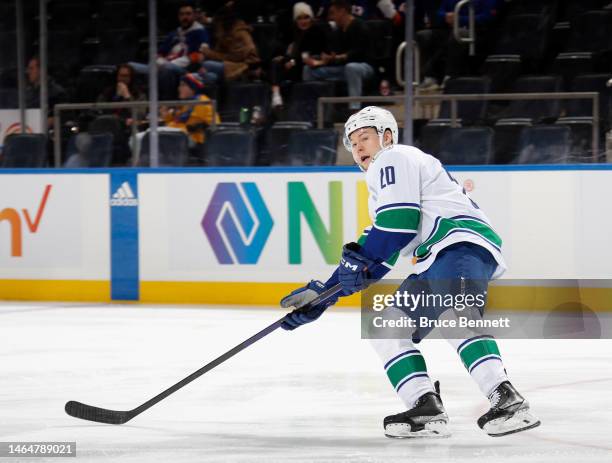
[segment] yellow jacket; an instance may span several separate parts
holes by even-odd
[[[212,105],[181,106],[170,112],[164,119],[167,127],[172,127],[180,129],[190,136],[193,142],[201,144],[205,142],[205,128],[213,123],[213,110]],[[211,101],[206,95],[200,95],[198,98],[199,101]],[[220,123],[218,112],[215,116],[215,123]]]

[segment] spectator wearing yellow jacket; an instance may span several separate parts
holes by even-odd
[[[171,127],[180,129],[189,135],[192,147],[201,147],[205,140],[205,129],[213,123],[213,108],[210,103],[209,105],[205,105],[183,106],[175,108],[160,107],[160,113],[161,117],[167,127]],[[208,96],[202,93],[205,87],[204,83],[198,74],[190,73],[183,76],[178,87],[179,100],[188,100],[211,101]],[[218,114],[214,114],[215,123],[221,123]]]

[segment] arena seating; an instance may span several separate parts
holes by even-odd
[[[113,134],[106,132],[100,133],[83,133],[74,135],[69,139],[66,147],[65,154],[67,159],[63,167],[78,168],[97,168],[110,167],[113,155]]]
[[[524,14],[535,14],[541,16],[545,21],[550,22],[554,21],[558,14],[560,5],[558,0],[513,0],[505,4],[505,15],[510,16]]]
[[[525,118],[517,118],[515,119],[503,119],[498,121],[494,127],[494,160],[496,164],[507,164],[515,162],[518,157],[519,153],[520,136],[523,128],[532,126],[531,119]]]
[[[92,134],[96,134],[107,133],[112,135],[112,159],[114,165],[118,165],[125,164],[131,156],[131,155],[125,128],[117,117],[110,115],[102,115],[95,118],[89,125],[88,132]]]
[[[555,57],[553,65],[551,67],[552,72],[563,77],[564,89],[569,89],[571,83],[578,74],[585,73],[589,73],[594,72],[595,64],[593,53],[589,52],[562,52]]]
[[[186,166],[188,162],[188,136],[181,132],[158,132],[159,148],[159,167],[177,167]],[[143,138],[141,144],[139,162],[140,166],[150,166],[150,136],[147,132]]]
[[[32,168],[45,167],[47,162],[47,150],[46,152],[47,137],[43,134],[36,134],[21,133],[9,135],[4,141],[3,152],[1,162],[1,166],[7,168]]]
[[[571,85],[571,91],[576,92],[595,92],[599,93],[599,97],[600,123],[609,124],[612,95],[612,87],[608,86],[608,82],[612,79],[612,73],[608,74],[587,74],[576,76]],[[592,104],[590,100],[568,100],[565,105],[567,116],[592,116]],[[606,125],[606,129],[610,129],[609,125]]]
[[[440,151],[435,156],[444,164],[450,165],[473,164],[490,164],[493,160],[493,130],[489,127],[461,127],[459,128],[451,128],[445,132],[441,142]]]
[[[513,118],[530,118],[535,122],[544,122],[553,120],[560,116],[561,108],[561,100],[512,100],[504,114],[504,117]],[[549,93],[561,91],[561,78],[557,76],[525,76],[518,79],[515,83],[513,89],[515,93]]]
[[[552,30],[552,24],[541,16],[536,14],[521,14],[509,16],[503,24],[495,49],[495,54],[510,55],[514,55],[520,58],[526,68],[533,70],[538,69],[544,56],[549,40],[550,31]]]
[[[296,166],[301,165],[334,165],[336,161],[338,134],[334,129],[315,129],[292,132],[289,139],[287,164]]]
[[[490,81],[490,89],[491,93],[506,93],[511,91],[514,82],[521,73],[522,66],[520,56],[514,55],[490,55],[485,59],[484,72]]]
[[[561,125],[543,125],[539,126],[526,127],[522,130],[520,139],[519,152],[517,163],[522,164],[563,164],[568,162],[570,154],[571,145],[570,140],[571,136],[571,132],[569,128]]]
[[[450,121],[446,120],[435,120],[430,122],[421,129],[420,137],[417,141],[417,146],[425,152],[431,154],[439,153],[442,147],[442,141],[446,133],[450,130],[451,126]]]
[[[591,117],[562,117],[557,120],[556,124],[564,126],[570,129],[570,162],[588,163],[593,161],[592,144],[593,121]],[[600,140],[601,146],[604,140]]]
[[[89,65],[81,69],[77,77],[74,98],[75,102],[90,102],[95,101],[102,92],[105,89],[114,83],[116,68],[114,65]]]
[[[254,166],[256,157],[256,140],[254,132],[250,130],[237,127],[231,128],[222,128],[208,133],[205,148],[205,152],[204,161],[206,166]]]
[[[227,85],[225,91],[225,97],[221,106],[220,113],[221,119],[225,121],[239,121],[240,113],[241,108],[245,107],[249,109],[258,106],[263,112],[264,116],[268,115],[270,103],[270,88],[269,84],[262,82],[247,82],[243,83],[232,83]]]
[[[570,19],[571,26],[570,45],[570,51],[581,51],[598,52],[608,50],[612,48],[612,36],[609,32],[612,28],[612,11],[606,10],[594,10],[585,12]]]
[[[486,77],[459,77],[461,78],[450,79],[447,83],[444,90],[444,94],[473,94],[490,93],[490,80]],[[465,125],[475,124],[483,121],[487,112],[488,101],[459,101],[457,104],[457,115],[462,120]],[[447,119],[451,117],[451,105],[449,101],[445,101],[441,104],[439,118],[443,119]]]
[[[472,74],[455,76],[446,82],[443,93],[479,93],[585,91],[598,92],[600,96],[600,151],[604,147],[603,134],[611,129],[612,89],[607,85],[612,77],[612,11],[609,0],[510,0],[503,2],[498,14],[495,32],[480,65]],[[259,106],[264,117],[257,127],[219,127],[208,137],[206,158],[208,165],[226,165],[234,161],[241,165],[328,164],[333,157],[323,156],[324,149],[311,156],[303,154],[309,136],[316,146],[331,146],[331,132],[315,130],[318,97],[346,95],[346,84],[330,82],[282,82],[284,111],[271,111],[270,88],[266,75],[271,58],[285,49],[291,33],[291,12],[289,7],[270,5],[251,8],[245,18],[250,22],[263,64],[261,80],[224,83],[208,86],[205,93],[215,100],[223,123],[239,122],[241,108]],[[567,156],[543,155],[547,159],[591,160],[592,109],[590,100],[535,100],[531,101],[479,101],[458,103],[459,130],[450,127],[450,103],[442,103],[436,119],[429,121],[418,134],[417,144],[427,151],[460,163],[474,162],[468,154],[446,149],[444,145],[451,138],[459,145],[464,138],[475,137],[487,149],[475,156],[482,162],[508,163],[534,159],[523,140],[546,140],[548,132],[567,134]],[[99,0],[92,2],[69,0],[50,0],[48,4],[49,56],[50,75],[69,92],[69,102],[94,102],[103,89],[113,84],[116,65],[128,61],[145,62],[148,45],[146,0]],[[365,86],[369,94],[378,94],[378,81],[391,75],[397,42],[391,21],[376,18],[365,21],[373,35],[371,57],[377,71],[377,79]],[[17,106],[16,48],[8,46],[0,54],[0,108],[13,108]],[[38,45],[37,2],[26,2],[24,19],[27,57],[35,55]],[[113,165],[127,161],[130,157],[125,128],[102,130],[93,123],[88,127],[91,134],[113,132]],[[14,44],[16,39],[14,2],[0,2],[0,44]],[[158,42],[176,26],[177,0],[158,0]],[[328,131],[347,116],[346,105],[325,106],[324,125]],[[246,155],[235,159],[224,152],[223,140],[229,144],[232,136],[245,146]],[[197,163],[182,155],[171,155],[163,160],[172,166]],[[172,139],[170,152],[175,152],[181,141]],[[148,80],[140,78],[139,85],[147,92]],[[62,120],[80,120],[72,115]],[[88,130],[87,121],[78,128]],[[206,9],[207,2],[195,2]],[[540,133],[537,129],[542,125],[547,128]],[[327,137],[329,143],[316,141]]]
[[[288,156],[289,140],[294,132],[310,130],[311,124],[307,122],[276,122],[265,132],[263,146],[261,147],[259,156],[257,162],[260,165],[286,165],[289,161]]]
[[[291,88],[291,95],[288,112],[288,119],[296,121],[315,122],[317,114],[317,102],[319,97],[329,97],[334,96],[334,83],[323,81],[309,81],[294,83]],[[325,121],[329,121],[329,112],[328,117]]]

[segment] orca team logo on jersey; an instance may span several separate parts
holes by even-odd
[[[222,182],[217,185],[201,223],[203,229],[220,264],[256,264],[273,227],[273,220],[255,183],[251,182],[233,183]]]

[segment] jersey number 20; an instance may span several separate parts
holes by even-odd
[[[380,169],[380,179],[381,189],[383,189],[387,186],[395,183],[395,174],[393,166],[387,166]]]

